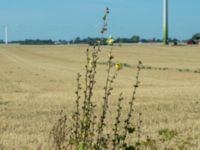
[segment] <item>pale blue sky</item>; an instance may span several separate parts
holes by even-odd
[[[133,35],[139,35],[144,38],[154,38],[152,37],[161,38],[162,36],[162,14],[163,0],[0,0],[0,39],[3,39],[4,33],[3,25],[8,23],[9,29],[9,40],[18,40],[30,38],[52,39],[56,40],[61,39],[69,40],[79,36],[82,38],[90,36],[92,37],[99,36],[98,32],[101,26],[101,18],[106,7],[111,8],[111,13],[108,19],[109,29],[107,34],[111,34],[115,37],[129,37]],[[170,37],[176,37],[182,39],[190,38],[193,34],[200,31],[200,21],[199,17],[200,11],[200,0],[169,0],[170,11],[169,24]]]

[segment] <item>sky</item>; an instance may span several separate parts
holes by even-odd
[[[108,23],[108,31],[105,36],[110,35],[116,37],[130,37],[133,35],[138,35],[142,38],[162,38],[163,6],[163,0],[0,0],[0,39],[4,39],[4,24],[8,25],[8,40],[38,39],[37,38],[41,39],[66,40],[74,39],[75,37],[79,37],[83,38],[88,37],[95,37],[100,36],[99,32],[102,25],[102,16],[106,7],[110,7],[110,14],[107,21]],[[200,32],[200,21],[199,17],[200,11],[200,0],[169,0],[169,36],[173,38],[186,39],[190,38],[195,33]]]

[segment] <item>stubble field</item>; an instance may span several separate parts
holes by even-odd
[[[52,46],[27,46],[13,45],[5,46],[1,45],[0,48],[0,148],[22,150],[36,149],[40,144],[46,150],[50,130],[58,118],[61,110],[63,110],[70,116],[75,98],[74,92],[76,88],[76,72],[84,73],[85,53],[86,45]],[[145,45],[124,45],[120,47],[116,46],[113,47],[113,53],[116,62],[126,63],[125,67],[119,72],[119,75],[114,85],[114,90],[112,94],[110,102],[111,106],[116,106],[118,94],[122,91],[126,100],[130,98],[132,86],[135,80],[136,68],[137,61],[140,60],[144,63],[144,69],[142,69],[140,77],[141,85],[138,91],[135,103],[135,113],[142,112],[142,136],[143,140],[147,136],[155,140],[159,139],[159,131],[164,128],[167,131],[174,131],[175,137],[164,143],[168,146],[175,145],[181,149],[181,146],[186,149],[196,150],[200,149],[200,53],[200,46],[178,46],[174,47],[151,44]],[[103,88],[105,81],[106,67],[104,63],[107,59],[109,52],[109,47],[103,47],[100,56],[99,64],[97,72],[97,83],[95,89],[94,99],[100,106],[103,96]],[[109,113],[109,117],[113,117],[112,108]],[[126,103],[123,107],[126,108]]]

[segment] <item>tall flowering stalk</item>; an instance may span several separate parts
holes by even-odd
[[[50,135],[51,142],[53,143],[50,149],[55,150],[117,150],[124,150],[130,149],[137,148],[137,146],[127,144],[127,136],[129,133],[133,133],[133,129],[130,125],[132,116],[134,109],[134,104],[136,92],[139,85],[139,75],[141,68],[142,63],[140,61],[137,68],[136,82],[133,88],[132,97],[129,103],[129,110],[125,122],[122,121],[122,102],[124,98],[122,93],[120,93],[116,110],[116,117],[114,120],[114,125],[112,129],[107,131],[108,125],[107,119],[109,110],[109,101],[113,91],[113,85],[116,79],[119,72],[124,66],[120,63],[113,63],[114,57],[112,54],[114,39],[111,35],[107,38],[106,42],[110,47],[109,57],[108,57],[106,73],[107,73],[105,85],[103,91],[103,104],[101,108],[100,116],[96,116],[96,105],[93,99],[94,89],[96,82],[97,66],[99,58],[99,54],[101,51],[101,46],[103,43],[103,35],[107,30],[107,18],[110,12],[109,8],[106,8],[105,14],[102,16],[103,24],[100,32],[102,37],[94,43],[91,51],[89,47],[86,51],[86,56],[85,73],[83,77],[83,84],[81,80],[81,76],[82,77],[80,73],[77,74],[77,88],[75,92],[76,97],[75,100],[75,108],[72,117],[72,123],[68,126],[68,121],[65,115],[60,118],[53,128]],[[137,134],[138,138],[136,143],[139,143],[140,139],[140,134]],[[119,127],[124,126],[123,129]]]

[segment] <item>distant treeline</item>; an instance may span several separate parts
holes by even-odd
[[[119,37],[114,39],[114,43],[140,43],[138,42],[145,43],[151,43],[153,42],[158,43],[163,42],[161,41],[163,40],[154,38],[152,39],[146,39],[142,38],[141,40],[140,36],[133,36],[129,38],[123,38]],[[66,41],[67,43],[72,44],[86,44],[93,45],[96,41],[101,40],[101,43],[104,45],[106,45],[107,38],[97,38],[99,37],[91,38],[91,37],[80,39],[82,38],[78,37],[73,40],[67,41]],[[177,39],[169,39],[170,42],[176,41],[180,41]],[[61,42],[62,44],[62,41]]]
[[[36,39],[28,39],[16,41],[14,41],[8,42],[12,44],[30,45],[50,45],[67,44],[86,44],[93,45],[96,41],[101,40],[101,43],[105,45],[106,45],[106,42],[107,38],[91,37],[83,38],[77,37],[73,40],[68,40],[70,41],[65,40],[61,40],[55,41],[50,39],[46,40]],[[135,35],[129,38],[123,38],[119,37],[114,39],[115,40],[114,43],[119,43],[117,44],[126,43],[140,43],[138,42],[145,43],[161,43],[162,41],[162,39],[152,38],[153,39],[148,39],[140,38],[140,36]],[[189,40],[195,40],[200,40],[200,33],[197,33],[193,35]],[[169,38],[169,42],[181,42],[180,40],[179,40],[175,38]],[[4,41],[2,40],[0,40],[0,43],[4,43]],[[187,42],[188,40],[183,40],[182,42]]]
[[[25,39],[27,40],[14,41],[8,42],[14,44],[29,45],[53,45],[56,43],[54,41],[50,39],[49,40],[45,40],[35,39],[37,40],[29,39]]]

